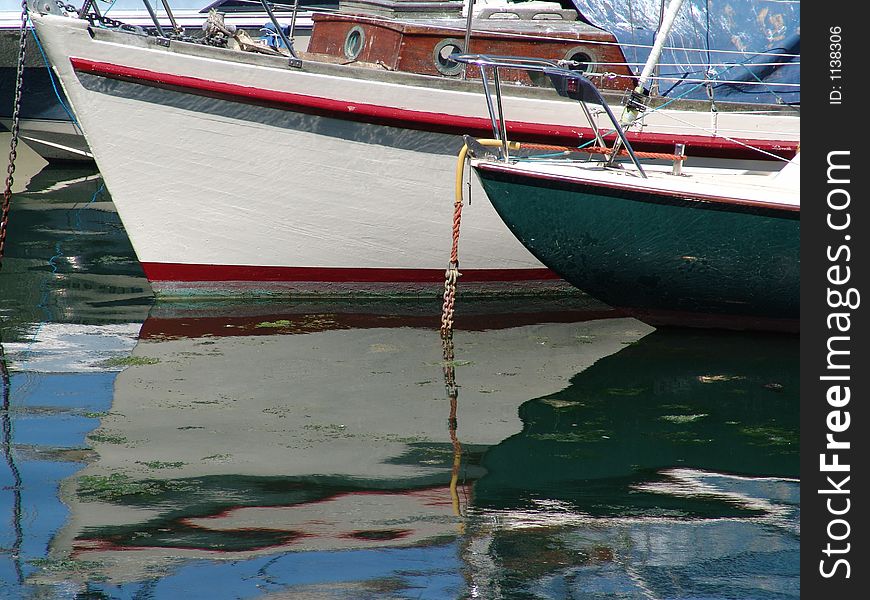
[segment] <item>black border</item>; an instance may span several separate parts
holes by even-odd
[[[870,562],[866,548],[870,540],[866,525],[866,474],[867,446],[862,443],[864,431],[869,431],[866,411],[868,368],[866,307],[834,309],[827,302],[827,288],[837,288],[828,281],[828,270],[834,263],[851,267],[851,279],[839,289],[851,287],[867,293],[865,282],[868,260],[867,238],[870,234],[865,186],[867,152],[863,148],[865,102],[858,91],[863,72],[865,29],[853,3],[808,3],[802,16],[802,105],[801,166],[802,170],[801,285],[801,591],[803,598],[841,600],[866,598]],[[827,557],[823,552],[829,542],[827,526],[835,517],[828,512],[826,500],[833,497],[841,504],[846,496],[818,493],[832,486],[826,481],[828,475],[841,482],[842,475],[820,471],[820,454],[826,452],[827,416],[832,409],[825,395],[832,382],[819,379],[830,372],[827,368],[829,336],[846,335],[850,339],[839,346],[848,350],[851,402],[840,410],[850,411],[850,427],[836,437],[851,443],[851,448],[840,452],[840,463],[850,464],[850,481],[842,487],[849,489],[850,511],[841,517],[849,522],[849,537],[841,542],[831,542],[833,547],[850,543],[849,553]],[[851,176],[849,185],[851,226],[848,231],[834,231],[827,225],[827,194],[837,186],[827,182],[828,153],[847,150]],[[842,79],[831,79],[831,27],[842,26]],[[849,311],[852,323],[848,333],[829,330],[827,319],[830,312]],[[838,556],[847,559],[851,568],[847,579],[842,564],[833,577],[825,578],[820,572],[820,561],[825,558],[828,570]],[[828,248],[835,250],[844,243],[850,246],[851,260],[831,261],[828,256]],[[835,89],[843,94],[841,104],[831,104],[829,95]]]

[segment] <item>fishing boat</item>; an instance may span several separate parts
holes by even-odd
[[[800,209],[799,154],[774,173],[728,168],[682,168],[681,156],[674,154],[672,165],[641,165],[642,154],[633,150],[612,110],[606,110],[629,162],[620,162],[618,145],[599,148],[605,158],[594,161],[566,152],[559,157],[518,149],[495,127],[496,147],[486,148],[468,140],[477,157],[471,163],[490,201],[512,232],[537,258],[575,286],[611,306],[621,308],[649,324],[781,330],[798,330]],[[483,56],[463,56],[456,59],[486,69],[532,68],[546,75],[565,96],[575,99],[586,114],[587,104],[604,102],[595,86],[580,74],[554,66]],[[504,123],[503,112],[493,112],[493,123]]]
[[[308,53],[270,56],[93,27],[78,19],[34,13],[31,18],[68,96],[149,281],[157,294],[438,294],[444,286],[444,243],[451,235],[452,193],[443,182],[452,172],[462,133],[486,134],[493,128],[472,69],[455,69],[449,56],[466,42],[443,34],[461,18],[426,28],[356,16],[316,15]],[[661,151],[681,139],[693,157],[748,159],[795,152],[799,114],[790,106],[758,110],[757,105],[721,103],[710,113],[711,100],[694,101],[673,99],[655,102],[627,135],[644,149]],[[526,293],[565,289],[565,284],[515,240],[492,209],[485,205],[470,211],[463,224],[463,293]],[[573,104],[522,75],[504,88],[503,103],[519,116],[506,127],[514,139],[577,146],[592,140],[597,129],[576,116]],[[603,32],[586,22],[570,26],[552,25],[551,50],[575,68],[618,43],[614,38],[583,40]],[[630,72],[611,78],[603,68],[597,73],[618,99],[637,84]],[[429,74],[412,55],[424,52],[429,64],[453,69],[451,76]],[[528,44],[529,39],[491,25],[492,38]],[[391,44],[391,53],[378,53],[377,40]],[[321,44],[318,32],[330,30],[331,44]]]

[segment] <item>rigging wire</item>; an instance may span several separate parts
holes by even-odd
[[[49,76],[49,80],[56,98],[78,132],[82,135],[82,131],[74,114],[64,101],[56,84],[56,78],[45,53],[42,45],[37,33],[36,29],[29,25],[29,27],[40,53]]]

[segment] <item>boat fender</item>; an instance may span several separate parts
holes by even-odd
[[[274,24],[270,22],[268,22],[260,28],[261,35],[260,39],[263,43],[274,48],[286,48],[284,43]],[[290,35],[290,26],[282,26],[282,30],[286,37]]]

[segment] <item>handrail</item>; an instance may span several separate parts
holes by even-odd
[[[543,73],[549,77],[559,95],[577,100],[591,129],[595,132],[596,142],[603,145],[603,139],[587,105],[587,100],[601,106],[607,115],[618,138],[617,144],[621,144],[628,153],[633,164],[643,178],[647,177],[618,119],[593,83],[578,71],[563,68],[574,61],[557,61],[536,58],[474,54],[451,54],[450,59],[459,63],[476,65],[480,70],[487,106],[492,124],[494,137],[502,143],[502,160],[509,161],[508,151],[507,130],[502,104],[501,84],[499,74],[501,68],[515,69]],[[488,78],[486,74],[487,69],[492,69],[496,96],[496,104],[492,101]],[[617,155],[614,150],[613,159]]]
[[[178,25],[176,21],[170,5],[168,0],[161,0],[165,11],[175,33],[180,33],[182,30]]]
[[[160,24],[156,14],[153,8],[148,0],[142,0],[145,7],[155,27],[157,32],[160,37],[165,38],[166,36]]]

